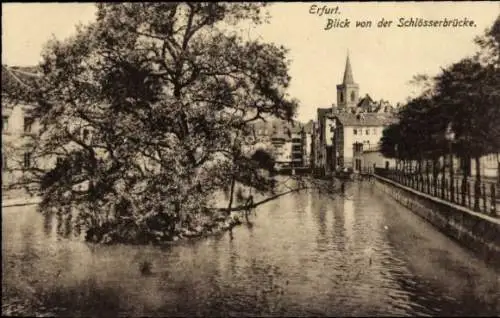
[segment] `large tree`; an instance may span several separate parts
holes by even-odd
[[[208,209],[211,196],[236,180],[264,191],[272,190],[274,183],[266,179],[258,164],[241,150],[255,142],[251,123],[270,116],[290,120],[296,112],[296,102],[287,96],[286,91],[290,81],[285,47],[244,39],[235,32],[227,32],[236,24],[246,20],[261,24],[262,3],[128,3],[123,4],[97,4],[97,22],[78,29],[76,35],[65,41],[52,40],[46,47],[41,65],[44,77],[42,94],[47,102],[40,109],[42,128],[40,141],[36,145],[36,158],[58,157],[58,165],[54,168],[34,171],[42,186],[42,209],[76,208],[90,227],[98,228],[112,220],[115,227],[125,228],[127,233],[147,233],[153,228],[170,232],[187,217]]]

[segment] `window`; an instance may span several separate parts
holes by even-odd
[[[7,158],[4,154],[2,157],[2,170],[7,170],[8,168],[7,162]]]
[[[357,135],[357,129],[353,129],[353,134],[356,135]]]
[[[63,158],[61,157],[57,157],[56,160],[56,166],[60,166],[62,164],[63,160]]]
[[[33,118],[27,117],[25,117],[24,120],[24,132],[27,133],[31,133],[32,131],[32,126],[34,121]]]
[[[344,97],[343,92],[340,92],[340,102],[343,103],[344,101]]]
[[[375,128],[373,128],[373,133],[374,135],[377,134],[377,129]]]
[[[2,116],[2,131],[7,131],[8,129],[8,117],[6,116]]]
[[[24,153],[24,163],[23,161],[24,165],[24,168],[30,168],[31,164],[31,153],[27,152],[28,153]]]
[[[365,131],[366,135],[369,135],[369,129],[366,129],[366,133]]]
[[[354,102],[355,100],[355,93],[353,90],[351,93],[351,102]]]

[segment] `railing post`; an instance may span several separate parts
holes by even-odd
[[[441,180],[441,198],[444,199],[445,197],[445,189],[446,186],[445,177],[443,173]]]
[[[466,206],[466,193],[467,189],[466,186],[466,182],[467,182],[465,178],[462,179],[461,188],[461,204],[464,206]]]
[[[485,183],[482,183],[482,189],[483,205],[484,210],[483,208],[483,210],[485,214],[488,214],[487,205],[487,201],[486,188]]]
[[[448,183],[446,178],[443,178],[442,191],[442,199],[446,200],[446,195]]]
[[[440,177],[436,177],[435,180],[436,178],[435,182],[436,186],[435,191],[435,196],[438,197],[439,197],[441,192],[440,193],[441,187],[441,181]]]
[[[427,181],[427,193],[429,194],[431,193],[430,186],[430,176],[428,173],[426,177]]]
[[[471,190],[470,183],[468,182],[466,182],[466,186],[467,200],[467,207],[472,207],[471,198],[472,200],[471,195]]]
[[[474,183],[474,210],[480,212],[480,204],[479,199],[480,201],[480,196],[481,192],[480,183],[476,180]]]
[[[435,195],[433,196],[437,196],[437,181],[433,174],[431,177],[432,181],[432,185],[431,183],[432,189],[432,193]]]
[[[496,215],[496,190],[495,185],[493,182],[490,187],[491,199],[491,212],[495,217]]]

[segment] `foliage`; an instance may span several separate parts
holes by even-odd
[[[409,100],[399,114],[400,122],[390,126],[384,131],[381,150],[384,155],[395,158],[410,160],[434,159],[448,153],[448,146],[452,144],[452,150],[456,155],[466,158],[473,157],[477,158],[491,153],[500,152],[500,97],[500,73],[498,68],[500,57],[500,15],[492,27],[486,31],[485,35],[476,39],[476,43],[480,45],[480,50],[474,58],[466,58],[451,65],[433,78],[426,75],[415,75],[411,83],[421,87],[422,91],[420,95]],[[445,134],[447,127],[452,127],[455,134],[455,140],[446,140]]]
[[[42,128],[39,142],[35,147],[36,159],[59,157],[59,166],[33,170],[30,178],[41,183],[43,196],[42,209],[77,208],[87,224],[97,233],[106,228],[121,229],[133,237],[143,233],[150,233],[155,225],[166,224],[159,229],[170,232],[192,215],[206,210],[209,197],[235,179],[263,191],[272,191],[273,182],[258,170],[263,164],[244,156],[239,149],[254,142],[249,125],[267,115],[290,120],[296,112],[296,103],[285,94],[290,80],[285,48],[257,41],[246,41],[240,36],[227,32],[228,27],[246,19],[261,24],[261,3],[140,3],[98,4],[97,21],[85,27],[81,26],[73,37],[65,41],[51,40],[45,49],[41,66],[44,74],[42,93],[45,102],[40,107]]]
[[[251,158],[254,161],[258,163],[259,167],[259,168],[264,169],[270,171],[274,171],[275,161],[273,157],[273,156],[266,151],[262,149],[257,149]]]
[[[437,99],[440,104],[442,114],[451,123],[456,135],[456,145],[461,153],[467,152],[474,158],[500,150],[500,115],[498,87],[500,87],[499,74],[493,70],[491,65],[482,66],[479,62],[469,59],[465,59],[454,64],[437,77]]]

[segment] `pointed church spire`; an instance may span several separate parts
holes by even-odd
[[[347,55],[345,70],[343,80],[343,84],[354,84],[354,81],[353,77],[352,70],[349,57],[349,52],[348,50]]]

